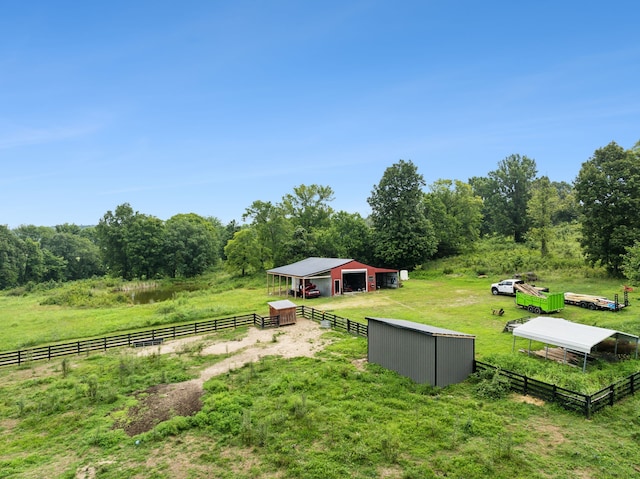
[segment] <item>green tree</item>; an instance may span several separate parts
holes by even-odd
[[[315,238],[317,249],[317,254],[321,256],[344,258],[352,258],[364,263],[371,263],[376,260],[373,255],[373,239],[372,228],[360,214],[356,213],[352,214],[344,211],[339,211],[332,216],[330,227],[317,231]]]
[[[81,236],[79,231],[76,233],[70,233],[68,229],[59,229],[56,227],[56,233],[50,238],[43,242],[43,248],[49,251],[55,256],[63,259],[65,263],[65,270],[63,276],[65,280],[75,280],[89,278],[95,276],[104,274],[99,248],[94,243],[84,236]]]
[[[441,179],[432,184],[424,199],[426,217],[430,220],[433,225],[437,241],[437,249],[436,256],[441,257],[451,256],[462,252],[473,244],[480,237],[480,228],[482,221],[482,201],[480,197],[474,195],[470,185],[461,181]]]
[[[512,236],[515,242],[523,242],[528,228],[527,205],[530,199],[532,182],[537,172],[536,162],[528,157],[514,154],[498,162],[498,169],[490,172],[487,178],[477,177],[471,178],[470,182],[475,194],[481,197],[483,201],[483,216],[486,222],[483,228],[484,233],[496,233]]]
[[[127,227],[125,238],[126,245],[125,250],[130,270],[130,276],[134,278],[146,279],[161,276],[164,271],[164,223],[156,217],[143,214],[136,213],[131,219]]]
[[[27,236],[22,243],[22,250],[24,257],[24,265],[23,274],[20,278],[19,283],[24,284],[31,282],[37,283],[42,281],[46,277],[51,276],[47,271],[47,264],[45,264],[45,254],[39,242]],[[49,265],[54,264],[54,261],[49,261]],[[53,274],[53,278],[58,279],[57,275]]]
[[[258,247],[258,255],[263,267],[286,264],[285,253],[285,244],[291,239],[293,232],[293,227],[290,220],[285,217],[285,210],[281,205],[257,200],[253,202],[251,206],[246,209],[242,217],[244,221],[251,219],[251,225],[254,229],[257,235]]]
[[[583,164],[574,183],[577,199],[580,205],[582,229],[581,245],[588,261],[592,264],[601,263],[611,274],[620,275],[623,257],[627,252],[627,248],[633,246],[640,238],[640,171],[640,141],[632,150],[625,150],[613,141],[606,146],[595,151],[593,156]]]
[[[286,241],[283,246],[283,259],[284,263],[289,263],[299,261],[309,257],[316,256],[319,254],[317,248],[317,242],[314,236],[308,232],[301,226],[297,226],[289,240]]]
[[[290,217],[295,227],[302,227],[310,234],[314,229],[327,227],[333,211],[329,204],[334,198],[334,191],[328,186],[322,186],[314,184],[308,186],[303,184],[294,188],[294,193],[285,195],[282,201],[282,207],[286,215]]]
[[[192,277],[202,273],[216,264],[219,258],[219,232],[211,221],[193,213],[175,215],[165,222],[164,260],[167,274],[172,277]]]
[[[128,246],[127,241],[128,228],[137,214],[127,202],[117,206],[114,212],[108,211],[100,220],[95,230],[98,243],[108,273],[114,276],[120,276],[126,279],[132,279],[132,272],[127,251]]]
[[[23,241],[5,225],[0,225],[0,289],[5,289],[14,287],[19,285],[24,274],[25,264],[25,259]]]
[[[529,232],[529,237],[540,243],[540,252],[543,257],[548,255],[550,242],[553,234],[553,217],[558,208],[559,199],[558,196],[558,191],[552,184],[548,177],[544,176],[534,182],[532,190],[532,195],[527,207],[527,213],[530,219],[531,228]]]
[[[623,257],[621,268],[624,276],[629,280],[632,285],[637,286],[640,284],[640,241],[636,241],[632,246],[626,248],[626,252]]]
[[[247,271],[259,271],[262,265],[259,253],[259,242],[256,232],[253,228],[249,227],[240,230],[236,232],[231,240],[229,240],[224,249],[225,255],[227,259],[225,265],[229,271],[240,271],[243,277]]]
[[[553,214],[553,224],[555,225],[577,221],[579,218],[580,212],[578,203],[575,196],[575,192],[573,186],[566,182],[554,182],[550,183],[556,190],[558,201],[557,207]]]
[[[374,186],[371,196],[367,200],[372,210],[371,217],[374,230],[374,241],[376,257],[382,266],[411,270],[426,260],[436,251],[437,242],[432,225],[425,215],[422,188],[426,185],[423,176],[417,172],[417,167],[410,161],[401,160],[386,169],[380,182]]]

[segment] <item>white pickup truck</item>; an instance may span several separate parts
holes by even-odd
[[[507,295],[516,296],[517,287],[514,285],[522,285],[526,284],[523,280],[519,279],[507,279],[491,285],[491,293],[494,295]],[[550,290],[547,288],[535,287],[535,289],[539,291],[547,292]]]

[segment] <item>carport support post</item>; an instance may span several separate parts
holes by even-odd
[[[586,351],[584,354],[583,370],[583,374],[586,370],[587,356],[587,355]]]
[[[515,352],[515,347],[516,337],[517,336],[513,335],[513,343],[512,352]]]

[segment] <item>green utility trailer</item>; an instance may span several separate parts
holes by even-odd
[[[532,295],[516,291],[516,304],[523,309],[527,309],[530,313],[537,314],[544,314],[556,312],[564,308],[564,294],[560,293]]]

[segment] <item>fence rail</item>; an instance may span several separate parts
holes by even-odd
[[[41,360],[49,360],[56,357],[71,355],[77,355],[94,351],[134,345],[134,343],[161,340],[175,339],[180,337],[201,334],[245,326],[257,326],[262,328],[279,325],[279,316],[263,317],[254,313],[247,315],[224,318],[162,328],[78,341],[0,353],[0,366],[15,365],[20,365],[27,362]]]
[[[303,306],[297,306],[297,314],[308,319],[320,322],[324,321],[328,321],[331,325],[333,329],[337,329],[352,334],[359,336],[366,337],[368,336],[368,325],[341,317],[329,312],[317,310],[316,309]]]
[[[630,395],[635,394],[640,385],[640,372],[637,372],[590,395],[585,394],[540,381],[511,371],[501,369],[489,364],[474,360],[474,367],[475,371],[491,370],[496,371],[501,375],[508,378],[511,390],[525,395],[529,395],[550,402],[555,402],[566,409],[578,412],[589,418],[596,412],[607,406],[612,406],[617,402]]]
[[[263,328],[279,326],[279,316],[261,316],[255,313],[225,318],[104,337],[0,353],[0,366],[17,365],[38,360],[48,360],[52,358],[120,347],[132,346],[136,343],[150,342],[155,344],[165,340],[246,326],[255,326]],[[494,370],[509,380],[511,390],[526,395],[557,403],[566,409],[582,413],[588,418],[594,413],[634,393],[640,389],[640,371],[632,374],[626,378],[610,385],[591,395],[587,395],[538,380],[479,361],[474,361],[474,371]],[[303,305],[296,308],[297,315],[321,323],[325,320],[334,329],[358,336],[368,337],[368,325],[341,317],[329,312],[318,310]]]

